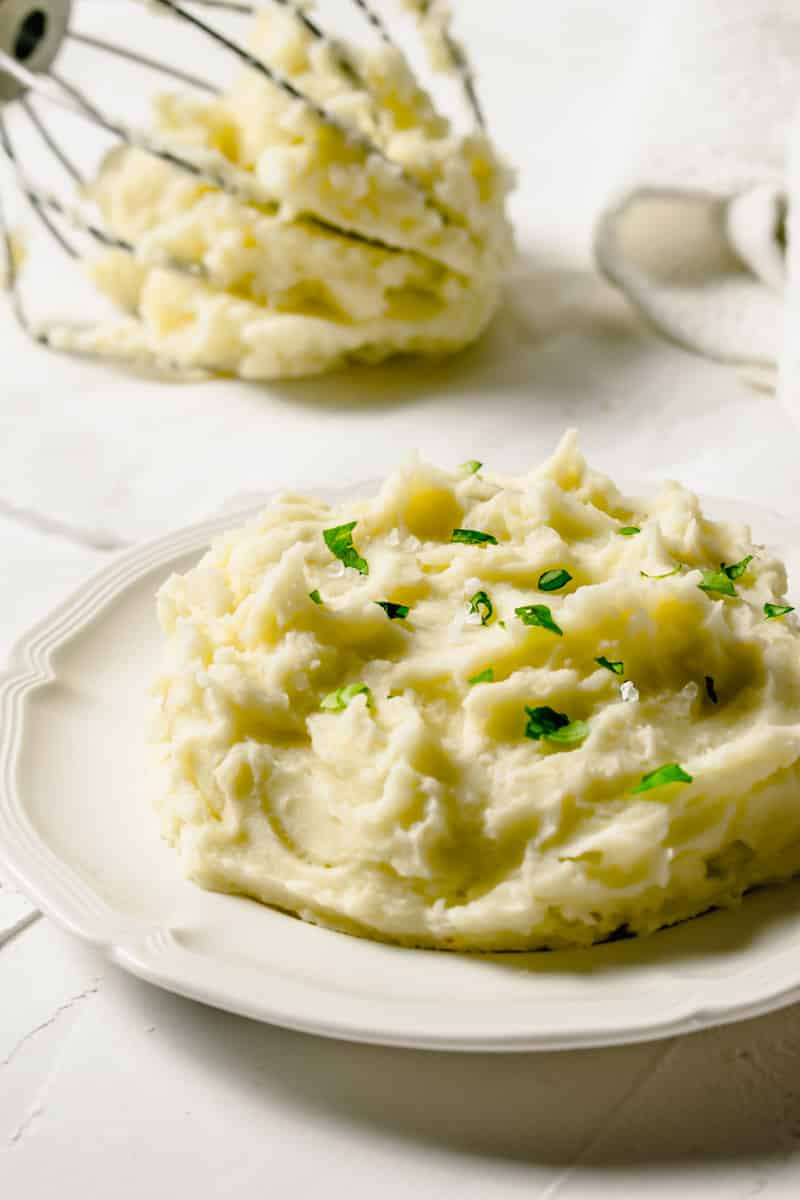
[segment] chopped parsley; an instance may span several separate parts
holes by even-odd
[[[323,710],[332,711],[344,711],[355,697],[362,694],[367,697],[367,704],[371,704],[371,692],[368,686],[362,683],[355,683],[347,685],[343,685],[322,699],[320,706]]]
[[[497,539],[494,535],[484,532],[476,530],[456,528],[452,532],[451,539],[451,543],[461,543],[474,545],[497,544]]]
[[[711,703],[715,704],[719,703],[718,697],[715,686],[715,682],[712,676],[706,675],[704,678],[706,694]]]
[[[556,591],[566,586],[573,578],[569,572],[564,569],[552,569],[544,572],[539,578],[537,586],[540,591]]]
[[[559,636],[563,636],[563,631],[553,619],[550,608],[544,605],[535,604],[516,608],[515,613],[526,626],[539,626]]]
[[[323,605],[324,603],[318,589],[314,589],[313,591],[309,593],[309,598],[317,605]]]
[[[567,715],[556,711],[548,706],[532,707],[525,706],[528,719],[525,730],[525,737],[538,741],[542,739],[560,744],[574,744],[585,739],[589,732],[589,725],[583,721],[571,721]]]
[[[730,565],[723,563],[720,564],[721,571],[731,580],[735,580],[739,578],[743,575],[749,564],[753,559],[754,555],[748,555],[738,563]]]
[[[614,673],[615,675],[620,676],[624,674],[624,663],[621,661],[609,661],[606,656],[601,656],[593,660],[599,665]]]
[[[585,739],[589,733],[589,726],[587,722],[580,720],[576,720],[561,728],[554,733],[548,735],[547,740],[561,744],[568,745],[575,744]]]
[[[491,665],[467,680],[470,685],[474,685],[484,683],[494,682],[494,670]]]
[[[407,605],[385,601],[374,602],[383,609],[390,620],[404,619],[408,616],[410,609]]]
[[[634,526],[624,526],[617,529],[618,534],[622,536],[633,536],[640,533],[641,531],[640,527]]]
[[[713,592],[728,596],[735,597],[739,596],[733,584],[732,579],[725,570],[713,571],[703,571],[701,581],[697,586],[702,590],[708,593]]]
[[[481,618],[481,624],[485,626],[490,620],[494,611],[492,603],[487,593],[482,590],[478,590],[471,598],[468,602],[468,609],[471,614],[478,613]]]
[[[657,580],[668,578],[676,575],[681,571],[681,566],[679,563],[670,571],[658,574],[650,574],[644,571],[640,571],[640,576],[647,578]]]
[[[349,523],[329,529],[323,531],[323,536],[326,544],[331,553],[347,567],[353,568],[366,576],[369,572],[368,564],[359,554],[353,544],[352,532],[358,522],[354,521]]]
[[[790,612],[794,611],[794,606],[771,604],[773,603],[764,603],[764,611],[767,619],[772,619],[780,617]]]
[[[668,763],[644,775],[639,782],[632,790],[633,794],[642,793],[665,784],[677,782],[684,783],[691,783],[694,779],[678,763]]]
[[[469,460],[461,464],[461,469],[466,471],[469,474],[475,474],[482,468],[483,463],[477,460]]]

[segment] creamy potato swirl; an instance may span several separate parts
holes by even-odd
[[[640,934],[738,898],[753,883],[788,877],[800,868],[800,646],[795,616],[787,609],[785,568],[743,528],[706,519],[696,495],[670,482],[649,499],[628,498],[586,464],[571,433],[545,465],[523,477],[504,477],[472,464],[447,472],[414,459],[388,478],[375,497],[339,507],[284,494],[248,524],[218,539],[195,568],[168,580],[157,597],[167,656],[156,690],[155,735],[163,784],[159,802],[164,834],[178,849],[184,870],[203,887],[244,894],[333,928],[416,946],[495,950],[593,943],[625,927]]]

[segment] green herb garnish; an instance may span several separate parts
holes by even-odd
[[[494,682],[494,669],[490,666],[468,679],[468,684],[473,685],[483,683]]]
[[[569,572],[564,569],[551,569],[543,573],[539,578],[537,585],[538,589],[542,591],[555,591],[559,590],[568,584],[573,578]]]
[[[681,766],[675,763],[668,763],[644,775],[637,785],[632,790],[632,794],[642,793],[665,784],[676,782],[685,783],[691,783],[694,779]]]
[[[723,563],[720,564],[721,571],[731,580],[735,580],[741,577],[749,564],[753,559],[754,555],[748,555],[738,563],[730,565]]]
[[[556,711],[548,706],[532,707],[526,706],[525,711],[528,718],[524,736],[537,741],[543,739],[560,744],[573,744],[586,738],[589,732],[589,725],[583,721],[571,721],[567,715]]]
[[[554,620],[549,606],[537,605],[522,606],[515,609],[515,613],[525,625],[542,627],[559,636],[563,636],[563,631]]]
[[[477,613],[481,616],[481,625],[487,625],[493,614],[493,606],[489,597],[485,591],[479,589],[468,602],[468,609],[471,614]]]
[[[705,685],[705,689],[709,700],[714,704],[718,704],[718,698],[713,677],[707,675],[704,677]]]
[[[773,619],[784,615],[790,612],[794,611],[794,606],[782,605],[778,605],[770,603],[765,603],[764,610],[767,619]]]
[[[318,589],[314,589],[313,591],[309,593],[309,598],[317,605],[323,605],[324,602],[322,598]]]
[[[451,539],[451,543],[461,543],[474,545],[493,544],[497,545],[497,539],[494,535],[480,531],[468,529],[457,528],[452,531]]]
[[[329,711],[341,711],[347,708],[354,698],[362,694],[366,695],[368,706],[371,702],[371,692],[368,686],[361,682],[342,686],[326,696],[320,703],[321,709]]]
[[[614,673],[615,675],[620,676],[624,674],[624,663],[621,661],[610,661],[605,656],[601,656],[593,660],[599,665]]]
[[[703,571],[701,582],[697,586],[702,590],[708,593],[713,592],[733,597],[737,597],[738,595],[731,578],[724,570],[714,571]]]
[[[390,620],[405,619],[408,615],[410,610],[409,606],[404,605],[387,601],[378,601],[374,602],[383,609]]]
[[[368,565],[365,560],[361,558],[353,544],[352,537],[352,532],[358,522],[354,521],[349,523],[323,531],[324,540],[331,553],[347,567],[352,567],[365,576],[369,573]]]
[[[469,474],[475,474],[482,468],[483,463],[477,460],[469,460],[461,464],[461,469],[465,470]]]
[[[679,563],[670,571],[658,574],[650,574],[642,570],[640,571],[640,575],[643,577],[655,580],[663,579],[677,575],[681,571],[681,566]]]
[[[641,531],[640,527],[634,526],[619,527],[617,531],[620,536],[632,536],[640,533]]]
[[[554,733],[547,736],[547,740],[561,744],[567,745],[574,744],[585,739],[589,733],[589,726],[586,721],[576,720],[561,728]]]

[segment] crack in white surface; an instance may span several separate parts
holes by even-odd
[[[26,929],[40,918],[42,914],[37,909],[30,909],[32,910],[22,916],[10,925],[0,930],[0,948],[7,944],[20,933]]]
[[[21,1120],[7,1140],[3,1149],[5,1153],[9,1153],[23,1141],[44,1113],[46,1101],[51,1088],[59,1072],[70,1039],[69,1034],[61,1044],[43,1081],[35,1097]],[[9,1054],[0,1064],[0,1068],[7,1066],[30,1040],[55,1023],[66,1013],[98,992],[101,979],[97,977],[91,985],[59,1005],[49,1018],[25,1034],[15,1045]]]
[[[48,515],[35,510],[16,506],[8,500],[0,497],[0,516],[19,524],[33,532],[58,537],[78,545],[95,550],[108,552],[124,548],[132,543],[111,532],[100,529],[85,528],[80,526],[66,523]]]
[[[666,1041],[656,1056],[639,1072],[618,1102],[610,1108],[605,1118],[595,1129],[590,1137],[580,1148],[573,1159],[541,1193],[538,1200],[553,1200],[602,1139],[609,1128],[618,1116],[639,1093],[644,1086],[654,1078],[682,1039],[677,1037]]]
[[[57,1007],[48,1018],[24,1034],[14,1045],[4,1059],[0,1060],[0,1069],[6,1067],[14,1060],[21,1049],[34,1037],[54,1024],[65,1013],[81,1002],[93,995],[99,990],[100,979],[98,976],[90,986],[69,998]]]
[[[43,1111],[43,1105],[46,1091],[50,1084],[53,1073],[52,1070],[47,1079],[40,1095],[31,1107],[23,1120],[10,1137],[7,1144],[6,1150],[10,1149],[21,1141],[34,1123],[41,1115]]]

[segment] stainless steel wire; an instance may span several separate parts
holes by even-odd
[[[47,46],[42,69],[30,69],[36,64],[35,43],[18,37],[14,44],[0,42],[0,80],[13,81],[18,93],[14,99],[0,89],[0,152],[8,164],[20,190],[45,230],[71,259],[81,259],[82,253],[61,226],[100,245],[138,257],[143,261],[206,280],[209,275],[202,265],[152,253],[143,256],[141,247],[104,229],[96,220],[29,179],[3,116],[4,102],[17,104],[42,144],[79,190],[85,184],[84,176],[42,115],[40,104],[51,104],[95,125],[100,130],[215,189],[220,190],[263,212],[277,213],[279,204],[253,176],[216,152],[179,149],[99,108],[85,90],[51,66],[55,53]],[[273,5],[289,10],[311,37],[329,46],[340,68],[366,92],[370,89],[346,49],[294,0],[263,0],[263,4],[235,0],[148,0],[148,4],[201,34],[311,114],[414,193],[445,227],[452,217],[427,187],[392,159],[375,140],[306,93],[282,73],[247,49],[241,42],[199,16],[191,9],[253,17]],[[53,9],[54,25],[60,27],[64,41],[117,58],[212,95],[220,90],[207,78],[120,43],[71,28],[71,0],[36,0],[37,12]],[[4,283],[20,326],[40,341],[49,342],[46,331],[34,330],[22,302],[12,236],[0,201],[0,247],[5,264]],[[484,127],[484,115],[476,93],[474,77],[465,53],[444,24],[440,31],[449,56],[461,80],[468,105],[477,126]],[[341,236],[389,250],[404,248],[308,213],[304,220]],[[351,0],[376,36],[387,46],[396,44],[372,0]],[[424,18],[437,0],[426,0],[417,8]],[[23,9],[28,0],[13,0]]]
[[[176,80],[212,94],[218,94],[219,90],[206,79],[192,74],[143,54],[121,46],[107,40],[70,30],[67,35],[68,40],[127,60],[159,73],[164,74]]]

